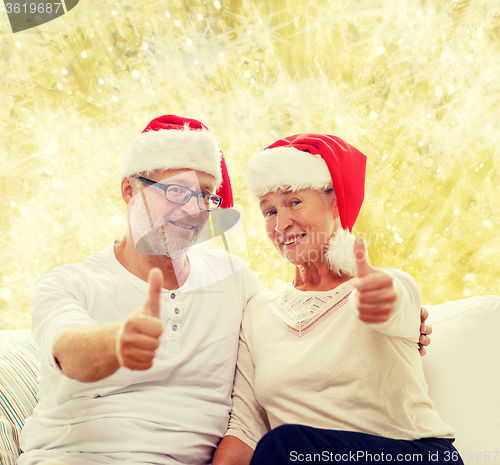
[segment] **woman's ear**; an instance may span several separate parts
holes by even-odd
[[[336,221],[339,217],[339,213],[338,206],[336,201],[334,201],[333,212],[334,221],[335,219]]]

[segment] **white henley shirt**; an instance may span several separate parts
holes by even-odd
[[[264,288],[257,277],[236,257],[221,251],[192,249],[188,253],[190,272],[186,282],[180,289],[172,291],[163,289],[161,295],[161,319],[164,325],[164,332],[151,369],[139,372],[121,368],[111,376],[94,383],[83,383],[67,378],[56,365],[52,353],[53,340],[63,331],[75,327],[99,325],[125,319],[145,301],[149,285],[129,272],[118,262],[111,244],[100,252],[90,256],[81,263],[61,266],[44,274],[34,287],[32,300],[33,316],[33,335],[40,349],[41,369],[39,380],[39,402],[22,430],[20,465],[32,465],[44,460],[62,460],[75,465],[122,463],[159,464],[210,464],[214,450],[227,428],[242,312],[249,299]]]

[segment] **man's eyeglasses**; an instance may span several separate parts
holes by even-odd
[[[132,176],[135,178],[148,185],[154,186],[164,191],[167,201],[182,205],[188,203],[192,196],[196,196],[197,198],[198,207],[202,210],[208,211],[212,211],[218,208],[221,204],[223,200],[220,196],[201,192],[194,191],[183,186],[175,184],[164,184],[156,182],[140,176]]]

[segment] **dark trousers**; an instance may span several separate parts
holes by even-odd
[[[329,430],[297,425],[282,425],[266,434],[258,443],[250,465],[276,465],[313,463],[322,464],[346,464],[355,463],[380,465],[389,463],[396,464],[407,464],[430,465],[445,463],[449,465],[463,465],[463,461],[449,440],[431,438],[411,441],[391,439],[362,433]]]

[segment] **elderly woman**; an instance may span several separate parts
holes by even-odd
[[[452,444],[455,430],[440,419],[428,394],[417,346],[420,334],[421,291],[411,276],[397,269],[375,269],[368,264],[364,242],[350,235],[363,201],[366,156],[336,136],[301,133],[276,142],[251,160],[247,174],[248,189],[258,199],[268,236],[282,256],[296,267],[295,280],[275,290],[258,294],[248,304],[243,319],[229,428],[214,457],[214,465],[231,464],[281,464],[321,461],[334,463],[388,461],[407,463],[463,463]]]

